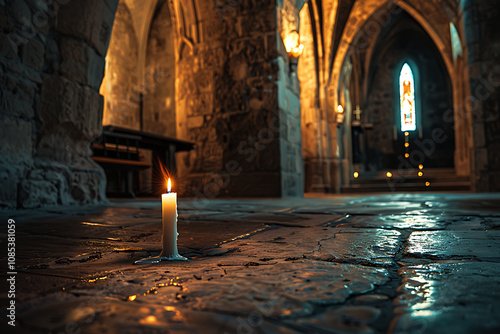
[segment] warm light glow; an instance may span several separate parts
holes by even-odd
[[[298,32],[294,30],[289,33],[284,39],[284,43],[286,50],[291,57],[298,58],[302,53],[304,48],[304,44],[300,44]]]
[[[386,175],[389,179],[390,178],[394,175],[390,172],[387,172]]]
[[[140,320],[140,323],[145,324],[153,324],[157,322],[157,318],[153,315],[150,315],[145,318]]]
[[[410,154],[408,153],[406,153],[405,156],[405,158],[409,158]]]
[[[303,52],[304,46],[305,45],[301,44],[296,47],[292,48],[291,53],[292,56],[296,58],[298,58]]]
[[[425,184],[427,187],[430,186],[430,182],[426,182]]]
[[[409,147],[409,143],[405,143],[405,147],[408,148]]]
[[[421,177],[423,176],[423,172],[418,172],[418,176]]]
[[[89,279],[88,282],[91,283],[95,282],[99,280],[104,280],[108,278],[107,276],[102,276],[104,277],[97,277],[93,279]]]
[[[133,301],[138,297],[136,295],[132,295],[131,296],[130,295],[128,299],[130,300],[128,301]]]
[[[415,94],[415,89],[414,78],[413,73],[409,65],[406,62],[401,69],[399,82],[400,88],[400,103],[401,125],[401,131],[412,131],[416,130]]]
[[[355,177],[353,178],[358,178],[359,177],[359,173],[358,172],[354,172],[353,176]]]
[[[409,136],[409,132],[405,132],[405,136]]]
[[[169,194],[171,191],[171,180],[169,177],[167,184],[167,190]]]
[[[342,105],[338,105],[336,111],[336,121],[338,124],[342,124],[344,120],[344,107],[343,109]]]
[[[418,167],[421,171],[424,167],[421,163]]]

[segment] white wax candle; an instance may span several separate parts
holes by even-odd
[[[177,193],[170,193],[171,187],[171,182],[169,178],[168,183],[168,193],[162,195],[162,253],[157,257],[143,259],[135,262],[135,264],[152,264],[167,260],[186,260],[188,259],[178,254],[177,243],[178,232],[177,231]]]
[[[163,248],[162,252],[161,257],[177,257],[179,256],[177,248],[177,239],[178,235],[177,228],[177,193],[167,193],[162,195],[162,226],[163,230],[162,237]]]

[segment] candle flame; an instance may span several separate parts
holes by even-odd
[[[169,177],[167,184],[167,190],[169,194],[171,191],[171,180]]]

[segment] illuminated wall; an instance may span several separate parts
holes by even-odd
[[[159,5],[154,14],[147,42],[145,69],[145,76],[143,94],[143,117],[144,131],[151,132],[171,137],[176,137],[175,83],[176,72],[175,63],[175,37],[171,19],[171,15],[168,4],[164,2]]]
[[[140,124],[139,119],[139,112],[140,90],[137,67],[138,65],[138,43],[136,33],[134,29],[132,15],[124,1],[120,1],[112,31],[110,45],[106,57],[106,64],[105,75],[99,92],[104,96],[104,102],[103,125],[115,125],[138,129]]]

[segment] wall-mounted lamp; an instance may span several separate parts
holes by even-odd
[[[344,111],[344,107],[343,109],[342,105],[338,105],[337,109],[336,110],[336,121],[338,125],[341,125],[344,121],[344,116],[345,118]]]
[[[291,72],[295,72],[298,64],[298,59],[302,53],[304,48],[304,44],[300,44],[300,38],[299,34],[296,30],[292,30],[284,39],[284,44],[287,52],[289,56]]]

